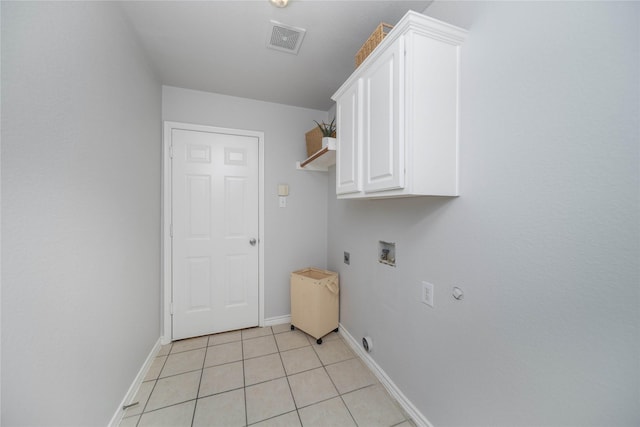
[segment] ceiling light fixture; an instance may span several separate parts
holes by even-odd
[[[282,8],[286,7],[288,3],[288,0],[269,0],[269,2],[273,5],[277,7]]]

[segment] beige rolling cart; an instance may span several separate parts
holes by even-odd
[[[322,337],[332,331],[338,332],[339,310],[339,281],[337,273],[315,268],[306,268],[291,273],[290,293],[291,297],[291,330],[297,328],[317,339],[317,344],[322,344]]]

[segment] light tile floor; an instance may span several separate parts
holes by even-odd
[[[139,404],[126,410],[121,427],[140,426],[262,426],[310,426],[411,427],[413,423],[364,364],[336,332],[325,336],[321,345],[317,345],[315,339],[298,330],[291,331],[289,323],[270,327],[248,329],[179,341],[162,347],[133,401]]]

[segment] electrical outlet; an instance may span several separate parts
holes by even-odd
[[[433,308],[434,306],[434,285],[425,281],[422,282],[422,287],[421,302]]]
[[[344,253],[344,257],[343,258],[344,264],[350,265],[350,253],[345,251]]]

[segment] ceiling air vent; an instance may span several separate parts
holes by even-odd
[[[269,32],[267,38],[267,47],[273,49],[294,54],[297,54],[305,34],[307,30],[300,28],[298,28],[287,25],[271,20],[271,24],[269,28]]]

